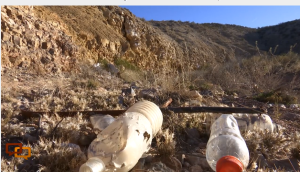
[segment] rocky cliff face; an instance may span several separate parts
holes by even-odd
[[[1,63],[4,68],[18,67],[38,69],[41,72],[58,72],[70,70],[76,62],[78,55],[78,46],[72,41],[71,37],[64,32],[62,28],[66,27],[57,22],[46,22],[36,17],[33,12],[33,7],[27,6],[1,6]]]
[[[156,67],[162,67],[169,60],[176,57],[181,52],[174,49],[175,43],[162,36],[159,30],[155,30],[149,25],[134,16],[128,11],[118,7],[40,7],[18,6],[1,6],[1,18],[2,28],[1,26],[2,50],[1,55],[2,67],[9,68],[13,67],[36,68],[40,68],[40,71],[55,72],[67,71],[75,67],[76,61],[80,59],[91,59],[95,63],[103,58],[113,62],[115,58],[124,58],[147,70]],[[76,18],[69,13],[65,15],[65,12],[75,12],[75,17],[77,12],[85,18],[80,17]],[[80,24],[82,20],[93,20],[86,23]],[[86,24],[92,24],[90,29]],[[86,13],[87,17],[79,12]],[[90,11],[94,15],[88,15]],[[96,24],[92,22],[97,19]]]
[[[47,7],[35,7],[36,14],[46,21],[51,21],[51,14],[55,13],[68,27],[68,31],[77,44],[80,48],[80,54],[81,58],[85,58],[92,59],[96,62],[103,59],[113,62],[117,58],[123,58],[130,62],[135,64],[140,67],[146,69],[157,69],[159,70],[164,67],[166,63],[171,64],[177,64],[176,60],[178,56],[182,56],[183,52],[178,46],[176,41],[173,40],[158,29],[154,28],[146,22],[136,17],[129,11],[120,7],[112,6],[106,7],[102,6],[98,7],[58,7],[51,6]]]

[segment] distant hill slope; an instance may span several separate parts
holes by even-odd
[[[258,46],[261,50],[268,51],[269,51],[272,46],[272,52],[278,44],[275,54],[279,54],[286,53],[290,51],[290,47],[293,46],[293,51],[297,53],[300,53],[300,19],[296,19],[298,20],[295,20],[283,23],[273,26],[263,27],[255,30],[255,32],[250,32],[245,35],[246,39],[250,44],[255,45],[255,41],[258,41]]]
[[[180,45],[182,49],[186,49],[189,51],[188,55],[193,59],[201,60],[200,57],[203,57],[203,60],[212,61],[223,62],[237,58],[244,58],[249,57],[257,53],[255,46],[252,45],[244,38],[247,33],[255,31],[255,29],[248,28],[234,25],[210,24],[199,24],[186,22],[168,21],[149,21],[152,25],[162,30],[166,34],[173,38]]]

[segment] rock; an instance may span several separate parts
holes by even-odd
[[[279,104],[279,107],[283,109],[286,109],[286,106],[283,104]]]
[[[117,24],[116,23],[114,19],[113,18],[109,18],[108,21],[109,24],[113,26]]]
[[[195,166],[190,167],[190,172],[201,172],[204,170],[200,167],[202,166],[197,165],[193,165]]]
[[[5,32],[1,32],[1,37],[2,41],[10,41],[11,37],[11,35],[9,33]]]
[[[202,143],[204,142],[200,143],[199,142],[198,148],[203,149],[205,149],[207,145],[207,143]]]
[[[290,108],[295,109],[299,108],[299,105],[297,104],[292,104],[291,103]]]
[[[135,91],[132,86],[129,87],[131,88],[123,88],[121,92],[122,96],[126,96],[131,97],[137,96],[136,95]]]
[[[51,42],[42,42],[42,47],[41,45],[42,49],[47,49],[51,47]]]
[[[108,68],[109,72],[113,74],[113,75],[117,75],[119,72],[118,68],[114,65],[112,64],[108,64]]]
[[[43,31],[38,31],[37,30],[36,35],[41,39],[43,35]]]
[[[268,163],[271,167],[271,168],[278,169],[285,169],[282,171],[288,171],[286,172],[295,171],[299,171],[300,169],[299,159],[293,158],[286,158],[288,159],[273,160],[269,160]]]
[[[186,168],[190,167],[190,164],[188,162],[184,162],[183,165],[183,167],[188,167]]]
[[[203,106],[202,102],[200,101],[202,100],[196,99],[190,99],[190,100],[184,103],[184,104],[186,107],[197,106]]]
[[[148,155],[150,156],[145,157],[145,163],[151,163],[153,161],[154,157],[152,155]]]
[[[260,153],[256,154],[258,153],[256,153],[253,158],[254,159],[255,159],[258,166],[258,167],[263,168],[268,168],[269,166],[268,162],[267,161],[264,156]]]
[[[212,90],[212,92],[214,95],[223,96],[224,96],[225,92],[224,91],[221,87],[222,86],[214,86]]]
[[[52,55],[54,55],[55,51],[53,48],[50,48],[48,52]]]
[[[32,44],[34,49],[38,49],[40,44],[38,39],[34,39],[36,40],[33,40]]]
[[[210,169],[210,167],[207,161],[205,156],[195,155],[196,156],[190,155],[186,155],[186,159],[185,157],[186,162],[187,162],[191,165],[193,166],[198,165],[202,167],[202,169]]]
[[[116,47],[114,42],[110,42],[109,45],[110,51],[112,52],[116,52]]]
[[[200,99],[201,101],[202,97],[202,96],[198,91],[194,90],[192,91],[186,91],[182,93],[182,95],[187,97],[191,99]]]
[[[96,138],[96,134],[92,132],[81,132],[79,138],[78,143],[80,143],[78,144],[82,146],[86,146],[90,145],[91,142]]]
[[[199,139],[200,138],[200,134],[198,130],[199,129],[193,128],[191,129],[187,128],[186,131],[187,134],[190,139]]]
[[[23,135],[23,139],[24,139],[32,143],[36,143],[37,142],[37,138],[30,135],[26,133]]]
[[[285,113],[284,115],[283,113],[283,118],[287,120],[294,121],[299,121],[300,119],[300,114],[290,113]]]
[[[146,158],[140,158],[136,165],[133,167],[131,171],[134,172],[136,171],[137,172],[143,169],[144,169],[145,159]]]
[[[153,88],[149,89],[145,89],[138,92],[140,93],[138,94],[140,98],[151,99],[155,99],[155,96],[156,98],[158,92],[157,89]]]
[[[204,158],[197,157],[199,156],[186,155],[186,159],[185,157],[186,162],[187,162],[193,166],[196,165],[200,164],[198,163]]]
[[[27,40],[32,40],[32,39],[35,35],[33,30],[26,30],[24,36]]]
[[[233,98],[236,98],[234,99],[238,98],[238,94],[234,92],[233,94]]]
[[[63,143],[62,142],[61,147],[65,148],[69,150],[81,152],[81,150],[79,146],[79,145],[72,143]]]
[[[101,39],[101,43],[102,47],[108,47],[109,43],[109,40],[108,40],[104,38],[105,39]]]
[[[18,36],[14,35],[13,36],[13,43],[19,46],[21,46],[22,39]]]
[[[51,58],[47,56],[46,57],[42,57],[41,60],[42,63],[45,64],[49,64],[51,62]]]
[[[147,170],[149,172],[173,172],[175,171],[171,169],[161,162],[155,162],[154,164],[153,162]]]
[[[22,30],[18,27],[19,28],[13,28],[12,31],[14,35],[21,35],[22,34]]]

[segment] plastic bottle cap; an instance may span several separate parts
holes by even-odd
[[[233,156],[231,156],[227,155],[229,156],[225,156],[221,158],[217,161],[216,168],[216,172],[242,172],[243,170],[243,165],[241,161],[235,157]]]

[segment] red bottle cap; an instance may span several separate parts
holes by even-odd
[[[229,156],[225,156],[221,158],[217,161],[216,168],[216,172],[242,172],[243,170],[243,165],[241,161],[235,157],[233,156],[231,156],[227,155]]]

